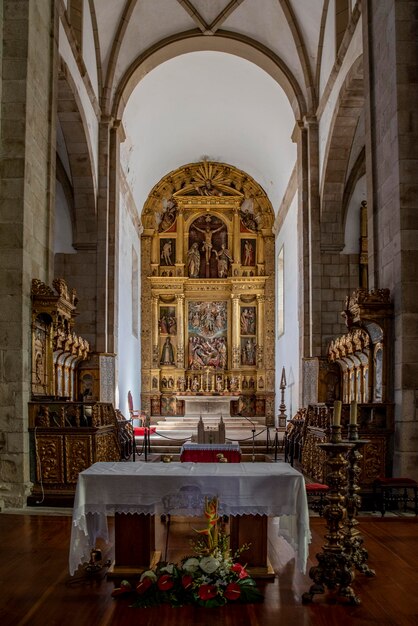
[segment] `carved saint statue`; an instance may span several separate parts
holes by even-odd
[[[253,245],[250,240],[245,240],[244,249],[244,256],[243,265],[248,266],[250,266],[254,265],[254,249]]]
[[[213,250],[213,252],[217,258],[218,278],[223,278],[228,276],[228,267],[230,262],[232,262],[232,258],[230,252],[225,246],[226,245],[222,243],[221,250],[217,251],[218,250]]]
[[[171,239],[169,239],[163,244],[161,254],[161,258],[164,264],[167,265],[172,265],[173,263],[171,256],[172,252],[172,243]]]
[[[161,357],[160,364],[165,365],[174,365],[174,351],[173,347],[171,343],[170,337],[167,337],[163,346],[162,351]]]
[[[200,254],[199,249],[198,242],[194,242],[190,248],[187,254],[188,274],[190,278],[195,278],[199,277],[200,265]]]

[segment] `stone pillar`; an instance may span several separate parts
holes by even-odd
[[[393,472],[395,476],[407,476],[418,480],[418,360],[417,355],[418,329],[418,248],[416,243],[418,239],[417,213],[418,209],[418,190],[416,182],[418,159],[418,89],[416,77],[418,72],[418,18],[417,3],[404,0],[363,0],[362,7],[364,65],[366,92],[366,155],[369,252],[369,276],[371,288],[389,288],[393,297],[395,338],[394,361],[395,441]]]
[[[103,116],[99,126],[99,181],[97,211],[97,253],[96,288],[96,351],[107,353],[108,349],[108,320],[109,316],[108,305],[109,277],[108,273],[109,267],[109,179],[110,143],[110,129],[114,121],[108,116]]]
[[[3,17],[1,47],[2,71],[0,144],[2,148],[0,174],[1,199],[0,212],[0,478],[0,504],[18,507],[24,505],[30,486],[28,420],[28,407],[30,380],[30,336],[31,318],[30,295],[32,278],[36,277],[47,283],[51,282],[52,254],[51,247],[55,181],[55,161],[51,156],[55,150],[55,106],[57,71],[57,19],[54,2],[40,2],[4,0],[2,4]]]

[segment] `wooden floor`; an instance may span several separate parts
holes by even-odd
[[[70,517],[45,516],[1,513],[0,518],[0,623],[3,626],[28,624],[32,626],[106,626],[110,625],[183,626],[248,626],[345,626],[349,625],[412,626],[418,625],[418,526],[416,518],[400,520],[393,518],[382,520],[378,518],[361,522],[361,528],[369,554],[369,565],[377,571],[377,577],[373,579],[357,574],[354,586],[363,603],[357,607],[334,603],[331,596],[317,596],[311,605],[301,605],[301,594],[309,589],[311,581],[308,576],[295,571],[291,548],[281,539],[278,550],[270,554],[277,576],[274,582],[258,582],[265,595],[264,603],[253,605],[230,605],[217,609],[159,607],[150,609],[131,609],[126,599],[113,600],[110,595],[113,585],[104,578],[70,577],[68,573],[68,555],[71,521]],[[188,552],[188,539],[192,534],[188,524],[174,523],[170,532],[168,557],[172,560]],[[324,524],[322,518],[311,518],[312,541],[308,568],[316,562],[315,555],[323,542]],[[165,547],[164,526],[158,522],[160,547]]]

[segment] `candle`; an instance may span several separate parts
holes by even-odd
[[[350,404],[350,425],[356,425],[357,423],[357,403],[354,399]]]
[[[334,400],[333,420],[333,425],[336,426],[340,426],[342,402],[338,400],[336,400],[335,402]]]

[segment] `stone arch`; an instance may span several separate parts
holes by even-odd
[[[58,108],[57,112],[64,137],[70,166],[74,200],[74,247],[77,248],[77,244],[86,244],[96,239],[96,183],[93,162],[93,153],[87,130],[87,123],[83,112],[83,108],[77,94],[77,89],[73,82],[69,70],[62,60],[58,83]]]
[[[76,254],[56,253],[54,260],[54,275],[63,277],[77,292],[80,302],[77,319],[77,332],[89,341],[92,346],[96,345],[96,305],[97,231],[97,189],[92,148],[87,130],[87,123],[83,111],[83,107],[77,94],[77,88],[65,63],[62,60],[58,80],[57,103],[57,113],[65,141],[71,175],[68,181],[71,187],[73,199],[72,221],[73,229],[73,244]]]
[[[204,36],[200,31],[192,30],[164,39],[146,50],[134,61],[125,73],[117,86],[112,106],[109,102],[106,107],[112,111],[112,116],[116,119],[122,119],[124,109],[133,90],[143,77],[163,62],[180,55],[198,51],[216,51],[238,56],[255,64],[265,71],[282,87],[288,98],[296,119],[302,119],[307,111],[306,102],[298,82],[284,62],[268,48],[256,40],[233,32],[219,30],[216,34],[210,37]]]
[[[344,217],[343,213],[344,195],[347,179],[347,169],[354,137],[359,118],[364,106],[364,95],[362,55],[352,65],[341,88],[331,124],[324,160],[324,171],[322,179],[321,200],[321,249],[335,251],[342,250],[344,243],[344,234],[343,227]]]

